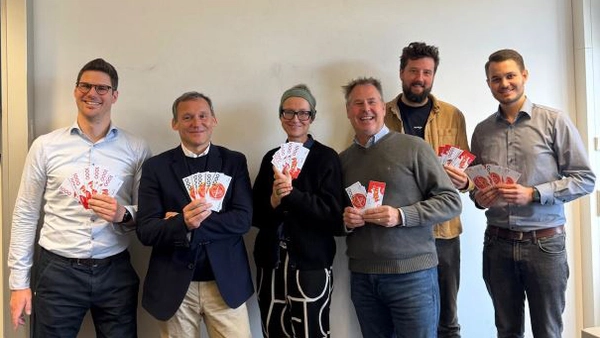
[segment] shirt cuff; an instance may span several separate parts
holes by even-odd
[[[115,232],[122,235],[126,234],[135,230],[136,228],[136,213],[137,209],[136,206],[124,206],[125,209],[131,214],[132,218],[129,222],[125,223],[112,223],[112,227]]]
[[[397,208],[399,212],[400,220],[401,222],[396,226],[404,227],[402,226],[406,226],[405,219],[405,215],[402,209],[400,208],[401,207]]]
[[[469,177],[468,179],[468,184],[466,188],[458,190],[460,191],[458,192],[464,193],[473,191],[475,188],[475,186],[473,182]]]
[[[9,278],[9,290],[20,290],[30,288],[30,271],[24,270],[11,270]]]

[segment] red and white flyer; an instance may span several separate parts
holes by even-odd
[[[483,165],[476,165],[466,168],[465,172],[473,182],[477,188],[481,190],[486,188],[492,185],[491,181],[489,179],[489,174]]]
[[[438,157],[440,164],[452,166],[459,169],[463,171],[472,163],[476,156],[466,150],[461,149],[457,147],[450,145],[444,145],[439,147],[438,148]]]
[[[377,181],[370,181],[368,186],[367,193],[367,197],[366,208],[378,207],[382,205],[383,198],[384,196],[386,183]]]
[[[497,185],[503,183],[504,183],[504,168],[500,166],[496,165],[486,164],[485,167],[488,172],[489,178],[489,179],[493,185]]]
[[[367,201],[367,193],[365,187],[358,181],[353,184],[345,189],[349,197],[353,207],[357,209],[361,210],[365,209]]]
[[[123,182],[120,178],[110,172],[111,171],[107,168],[93,164],[82,168],[73,173],[63,181],[59,188],[59,192],[69,197],[73,198],[86,209],[89,209],[88,202],[93,194],[103,194],[113,196],[117,193]]]
[[[207,202],[212,204],[210,210],[217,212],[221,211],[223,203],[224,197],[227,191],[232,178],[224,173],[216,172],[198,172],[183,178],[182,180],[190,199],[194,200],[200,198],[205,198]]]
[[[292,179],[296,179],[300,173],[310,149],[305,148],[302,143],[296,142],[288,142],[281,145],[279,149],[274,153],[271,162],[277,170],[281,171],[288,170],[292,177]]]

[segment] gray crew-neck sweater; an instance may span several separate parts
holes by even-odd
[[[344,186],[347,187],[358,181],[367,188],[370,180],[386,182],[383,204],[402,209],[405,216],[405,225],[390,228],[368,223],[364,227],[355,228],[347,237],[347,254],[349,258],[349,269],[354,272],[363,273],[407,273],[422,270],[436,266],[438,262],[432,230],[433,225],[457,216],[461,210],[461,199],[430,146],[420,138],[391,131],[368,149],[354,143],[340,154],[344,179]]]

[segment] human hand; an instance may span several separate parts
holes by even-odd
[[[500,195],[498,191],[496,186],[489,186],[481,190],[477,190],[474,195],[475,200],[478,205],[484,208],[488,208],[494,204]]]
[[[90,209],[100,217],[105,220],[109,222],[117,223],[121,221],[125,213],[125,207],[118,204],[117,200],[113,197],[103,194],[93,194],[88,201],[88,205]]]
[[[169,219],[169,218],[177,216],[180,213],[176,212],[166,212],[165,215],[164,219]]]
[[[444,165],[443,167],[449,177],[455,188],[459,189],[460,190],[465,190],[469,185],[469,179],[467,175],[461,170],[453,166],[448,165]]]
[[[402,222],[400,214],[400,211],[396,208],[386,205],[381,205],[383,206],[368,209],[364,211],[363,216],[364,221],[375,224],[385,227],[393,227],[398,225]]]
[[[11,291],[10,303],[10,307],[12,322],[13,329],[16,331],[18,327],[25,324],[25,315],[31,315],[32,294],[30,288],[26,288],[28,289],[14,290]]]
[[[362,215],[362,211],[356,208],[352,207],[347,207],[344,209],[343,216],[343,221],[345,225],[348,229],[352,229],[366,225]]]
[[[213,204],[205,202],[207,200],[203,198],[199,198],[194,200],[184,207],[183,210],[184,220],[188,229],[192,230],[200,227],[202,221],[203,221],[213,212],[209,209]]]
[[[281,203],[282,198],[290,194],[293,189],[292,183],[292,179],[291,175],[286,168],[282,173],[273,166],[274,176],[274,180],[272,189],[271,200],[271,204],[274,209]]]
[[[526,205],[532,202],[533,198],[533,187],[529,187],[523,186],[519,184],[509,184],[503,183],[496,186],[498,190],[500,196],[507,202],[512,204],[521,205]]]

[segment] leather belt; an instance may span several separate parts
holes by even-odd
[[[127,250],[122,251],[122,252],[115,255],[100,259],[88,258],[70,258],[61,256],[57,254],[51,252],[43,248],[42,247],[42,251],[46,254],[55,259],[61,260],[68,263],[72,265],[76,265],[88,267],[96,267],[102,265],[108,264],[112,261],[119,259],[124,258],[129,255]]]
[[[515,231],[509,229],[493,226],[488,225],[486,231],[488,235],[495,236],[499,238],[518,241],[523,240],[534,240],[561,234],[565,232],[563,225],[550,228],[546,228],[527,232]]]

